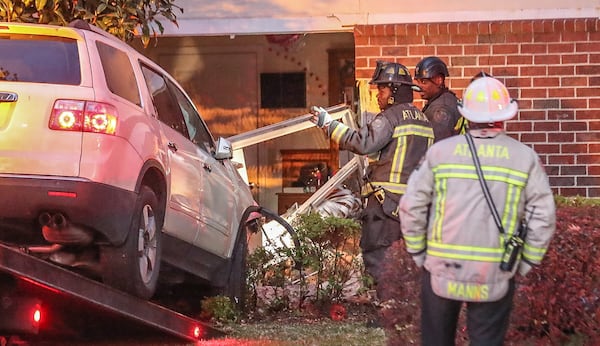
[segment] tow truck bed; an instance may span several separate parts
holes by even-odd
[[[0,243],[0,274],[15,278],[14,293],[15,298],[31,297],[40,301],[41,305],[56,309],[69,310],[69,306],[80,305],[84,307],[85,315],[93,315],[96,311],[99,316],[103,315],[113,319],[112,328],[108,333],[115,333],[119,326],[116,322],[120,320],[127,320],[179,338],[191,341],[195,341],[223,336],[223,332],[206,324],[152,302],[135,297],[38,258],[34,257],[14,248]],[[0,295],[11,291],[5,288],[0,290]],[[3,327],[0,319],[0,336]],[[56,304],[57,301],[63,301],[67,303]],[[31,326],[25,326],[24,330],[29,330]]]

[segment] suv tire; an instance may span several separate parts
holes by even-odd
[[[161,240],[162,214],[158,209],[158,200],[153,190],[146,186],[142,186],[138,196],[130,229],[125,242],[120,246],[105,246],[100,249],[100,259],[103,282],[142,298],[149,299],[155,292],[160,269],[161,255]]]

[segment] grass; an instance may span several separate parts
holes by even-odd
[[[384,330],[380,328],[367,328],[364,321],[338,322],[326,319],[321,320],[281,321],[264,322],[249,324],[238,324],[225,327],[230,338],[202,342],[198,345],[222,346],[237,345],[253,346],[264,345],[280,346],[305,345],[316,346],[320,345],[337,346],[363,346],[367,345],[371,346],[386,345]]]

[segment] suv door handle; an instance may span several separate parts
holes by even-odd
[[[178,150],[177,145],[173,142],[169,142],[168,144],[168,148],[174,152],[176,152]]]

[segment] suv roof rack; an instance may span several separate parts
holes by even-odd
[[[91,31],[101,35],[115,39],[119,40],[118,39],[117,37],[94,25],[88,22],[81,19],[75,19],[68,24],[68,27],[85,30]]]

